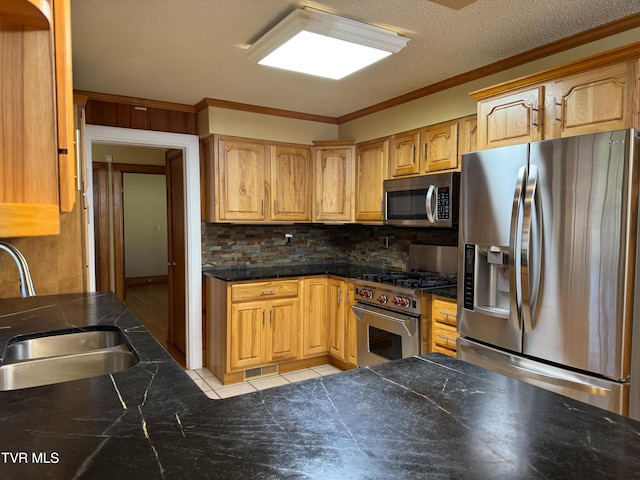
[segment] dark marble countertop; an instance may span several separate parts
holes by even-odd
[[[378,267],[372,266],[341,263],[325,264],[286,264],[265,266],[263,267],[253,266],[238,268],[221,269],[207,268],[203,268],[203,275],[212,277],[227,281],[235,281],[256,280],[299,277],[304,276],[325,275],[329,274],[346,278],[357,278],[366,273],[382,273],[390,271]]]
[[[175,479],[415,479],[420,478],[501,479],[628,479],[640,477],[640,423],[439,354],[415,357],[345,372],[223,400],[210,400],[112,294],[85,294],[0,301],[0,347],[19,331],[35,327],[47,329],[95,324],[119,326],[140,356],[140,363],[120,373],[84,380],[0,393],[0,423],[2,430],[0,478]]]

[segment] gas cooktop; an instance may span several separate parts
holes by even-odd
[[[433,272],[416,271],[410,272],[393,272],[365,274],[361,275],[360,280],[396,286],[402,288],[421,289],[454,286],[457,284],[457,276]]]

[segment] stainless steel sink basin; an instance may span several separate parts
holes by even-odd
[[[123,344],[124,340],[119,330],[97,330],[42,336],[13,342],[6,348],[3,360],[3,364],[13,363],[22,361],[55,356],[82,353]]]
[[[0,391],[13,390],[88,378],[121,371],[134,365],[140,361],[117,329],[109,329],[46,335],[9,342],[0,371]]]

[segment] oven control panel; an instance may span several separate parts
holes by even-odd
[[[363,287],[355,287],[355,295],[365,302],[375,304],[383,305],[393,309],[402,310],[406,309],[411,310],[417,310],[418,306],[418,300],[415,298],[408,297],[401,295],[396,295],[386,292],[378,292],[374,289]]]

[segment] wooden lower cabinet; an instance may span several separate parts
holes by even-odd
[[[297,297],[266,301],[244,302],[232,305],[230,319],[229,337],[228,342],[229,366],[231,371],[242,370],[298,358],[298,329],[300,308]]]
[[[328,303],[327,284],[328,280],[326,276],[305,278],[302,282],[303,299],[302,330],[301,340],[302,346],[302,357],[305,358],[320,355],[324,355],[328,353]]]
[[[457,329],[457,304],[455,300],[448,299],[434,296],[432,300],[432,351],[445,354],[456,358],[456,340],[458,336]]]
[[[225,384],[243,381],[248,370],[278,365],[279,372],[289,371],[335,361],[340,368],[357,367],[356,328],[356,319],[351,309],[353,297],[353,285],[345,279],[322,275],[310,277],[256,282],[228,282],[205,275],[205,317],[206,367]]]

